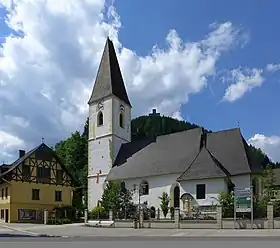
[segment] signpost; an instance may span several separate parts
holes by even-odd
[[[248,188],[235,188],[234,191],[234,225],[236,225],[236,213],[251,213],[251,228],[253,228],[253,190],[252,186]]]

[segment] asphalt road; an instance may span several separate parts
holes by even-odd
[[[75,247],[84,248],[100,248],[104,247],[115,248],[121,247],[122,248],[129,248],[133,246],[134,248],[141,247],[150,247],[153,245],[154,248],[166,246],[167,247],[178,248],[182,247],[187,248],[205,247],[222,248],[226,247],[231,248],[242,247],[251,248],[279,248],[280,237],[263,237],[259,238],[251,237],[224,237],[226,238],[220,237],[136,237],[130,236],[132,237],[122,237],[118,238],[114,237],[91,237],[69,238],[41,238],[37,237],[21,238],[21,237],[13,239],[5,238],[0,238],[0,247],[10,248],[10,247],[31,248],[38,248],[38,244],[42,248],[58,248],[56,247],[65,248],[77,248]]]

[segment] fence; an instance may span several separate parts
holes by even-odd
[[[189,211],[180,211],[180,228],[191,229],[210,229],[214,228],[216,229],[218,224],[217,213],[220,209],[215,206],[205,206],[201,207],[198,207],[194,208]]]
[[[265,217],[257,217],[252,220],[245,214],[236,216],[236,221],[231,217],[223,217],[222,206],[213,206],[206,208],[198,208],[188,212],[177,209],[174,209],[174,212],[170,211],[167,214],[158,208],[155,212],[148,209],[141,209],[139,215],[139,210],[135,210],[135,212],[126,215],[118,213],[114,213],[111,211],[108,213],[101,213],[98,215],[92,216],[85,211],[85,224],[89,226],[102,227],[129,228],[163,228],[198,229],[246,229],[250,228],[257,229],[280,229],[280,210],[272,204],[268,204]]]

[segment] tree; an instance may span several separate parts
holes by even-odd
[[[55,146],[55,151],[60,158],[61,158],[68,170],[72,175],[77,183],[76,187],[76,191],[73,197],[73,205],[79,209],[82,209],[86,207],[82,204],[82,195],[87,199],[86,189],[87,189],[87,149],[87,141],[85,137],[81,135],[77,130],[75,133],[72,133],[71,137],[64,141],[59,142]],[[85,205],[87,205],[86,201]]]
[[[262,179],[262,183],[264,191],[264,195],[271,200],[273,197],[273,191],[275,188],[276,179],[273,168],[271,165],[267,165],[263,172]]]
[[[169,210],[169,206],[170,198],[166,192],[163,192],[161,197],[158,198],[161,199],[161,203],[160,206],[164,216],[166,219],[167,214]]]
[[[118,217],[124,217],[130,214],[130,210],[134,205],[132,202],[132,193],[128,190],[121,183],[117,182],[108,182],[108,183],[102,195],[101,204],[107,212],[108,211],[112,210]]]

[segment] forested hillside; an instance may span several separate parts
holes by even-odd
[[[77,194],[75,198],[75,206],[81,206],[81,200],[80,196],[83,194],[86,194],[87,182],[87,150],[88,128],[88,119],[85,124],[83,132],[81,133],[77,131],[73,133],[68,139],[61,141],[55,145],[55,150],[58,154],[64,161],[67,167],[77,181],[78,183],[77,188],[79,189]],[[180,121],[169,117],[153,116],[142,116],[132,120],[131,124],[132,134],[132,141],[138,140],[147,137],[162,135],[190,129],[194,128],[199,127],[198,125],[189,123],[185,121]],[[276,165],[271,162],[269,158],[261,150],[254,147],[250,145],[251,152],[257,161],[264,166],[268,164]],[[210,131],[205,129],[206,132],[212,132]]]

